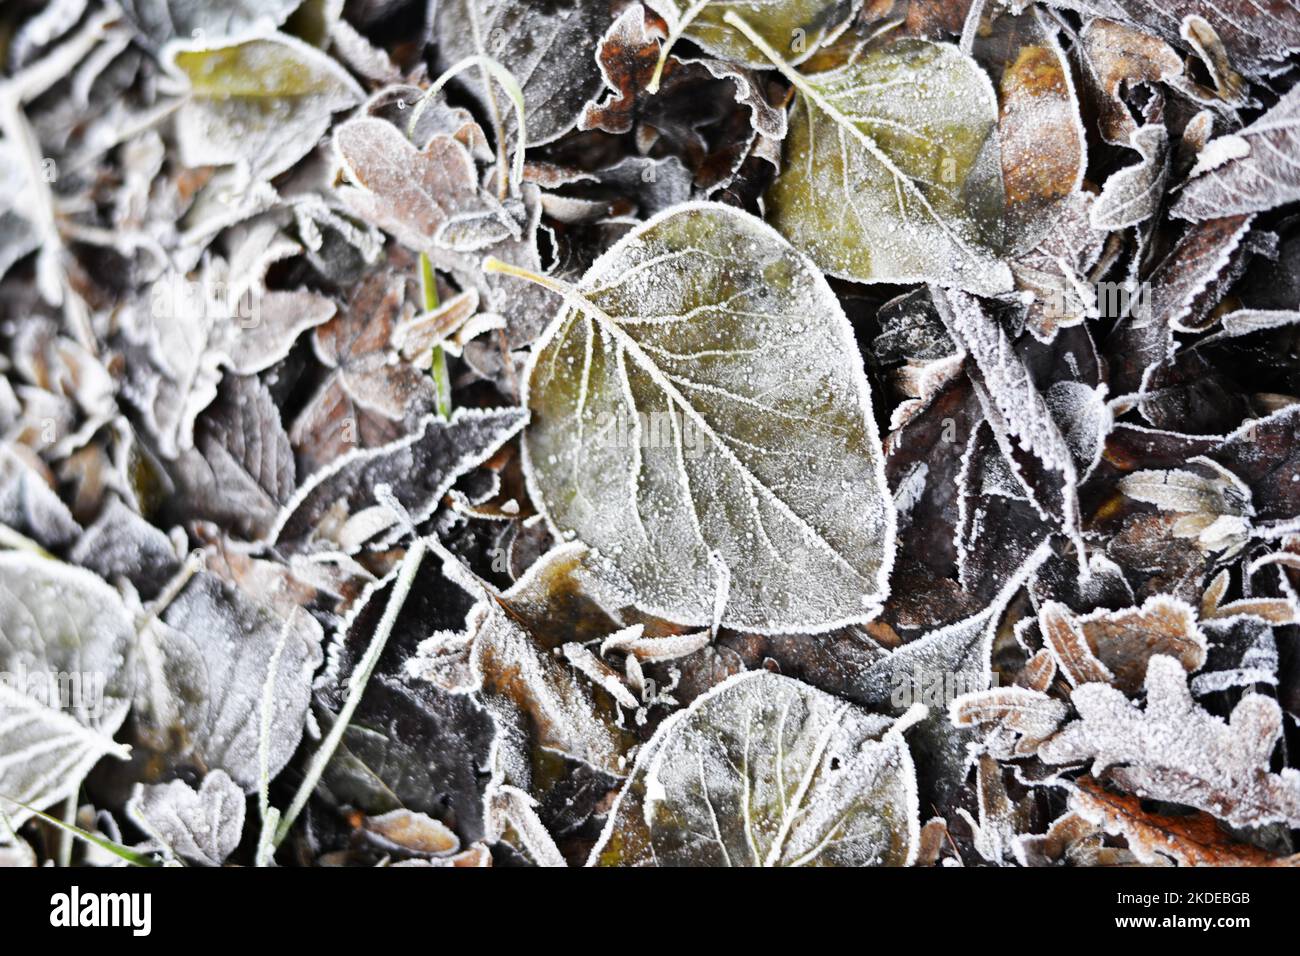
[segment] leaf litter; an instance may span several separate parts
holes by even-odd
[[[1300,637],[1300,118],[1300,13],[1290,4],[1046,0],[1042,3],[803,0],[511,4],[488,0],[339,4],[88,0],[0,11],[0,817],[0,862],[23,867],[65,860],[45,811],[94,822],[71,861],[199,865],[504,866],[1295,865],[1300,823],[1296,642]]]

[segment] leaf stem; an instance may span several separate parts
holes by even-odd
[[[831,115],[838,116],[838,111],[828,104],[803,76],[797,71],[745,20],[734,12],[729,10],[723,15],[724,22],[738,30],[766,56],[776,69],[800,91]]]
[[[450,418],[452,406],[450,382],[445,351],[441,345],[434,345],[431,351],[431,364],[430,369],[435,389],[435,409],[438,415],[445,420]],[[434,269],[427,253],[421,252],[419,257],[422,304],[425,312],[433,312],[440,306]]]
[[[503,261],[489,255],[484,261],[482,267],[484,272],[509,275],[526,280],[549,290],[568,299],[576,295],[575,289],[569,284],[550,276],[544,275]]]
[[[62,868],[67,868],[71,866],[72,849],[73,844],[72,829],[76,823],[80,785],[78,784],[67,797],[64,803],[62,819],[67,826],[60,833],[57,851],[57,865]]]
[[[271,854],[264,853],[264,849],[272,844],[272,836],[279,823],[279,813],[270,803],[270,750],[275,684],[282,656],[291,632],[292,615],[284,620],[279,639],[271,658],[263,685],[261,704],[258,752],[259,773],[258,796],[259,814],[262,824],[259,836],[255,865],[260,866],[266,865]]]
[[[276,847],[283,841],[312,794],[341,741],[390,636],[398,616],[408,596],[427,548],[425,539],[417,538],[407,553],[394,583],[393,592],[372,638],[350,679],[348,694],[329,733],[316,753],[288,809],[281,818],[273,843]]]
[[[646,87],[646,91],[652,95],[658,92],[663,71],[671,49],[698,15],[708,4],[711,0],[699,0],[688,9],[685,14],[670,27],[668,36],[661,45],[660,51],[652,77]]]

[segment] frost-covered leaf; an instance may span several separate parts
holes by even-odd
[[[1145,810],[1139,798],[1111,792],[1089,777],[1075,782],[1070,803],[1075,812],[1111,834],[1122,835],[1140,862],[1151,864],[1170,859],[1182,866],[1300,866],[1300,856],[1276,857],[1251,844],[1235,841],[1209,814],[1160,814]]]
[[[7,141],[0,141],[0,240],[4,241],[0,248],[0,279],[4,276],[15,263],[41,247],[41,233],[30,220],[30,214],[19,199],[27,187],[29,175],[18,148]]]
[[[0,552],[0,796],[42,809],[77,791],[89,770],[106,754],[125,760],[130,749],[112,740],[130,708],[136,638],[134,619],[116,592],[90,572],[21,552]],[[16,827],[30,817],[29,811],[9,804],[2,808]]]
[[[1027,867],[1070,866],[1132,866],[1137,858],[1126,849],[1106,846],[1104,830],[1078,813],[1071,812],[1063,815],[1053,822],[1045,834],[1022,834],[1014,840],[1013,851],[1019,864]]]
[[[49,479],[34,467],[28,454],[21,454],[13,448],[6,445],[0,448],[0,522],[48,547],[54,548],[68,545],[78,537],[81,530],[71,512],[51,487]]]
[[[951,701],[948,713],[950,721],[959,728],[982,726],[990,730],[984,744],[995,756],[1005,758],[1032,755],[1042,741],[1051,736],[1065,719],[1070,709],[1065,703],[1040,690],[1017,686],[992,688],[964,694]],[[992,746],[989,737],[995,736],[1008,742],[1004,750]]]
[[[913,860],[919,837],[918,803],[911,759],[900,729],[888,718],[872,715],[795,680],[759,670],[727,680],[663,723],[642,752],[589,862],[599,865],[693,866],[907,865]]]
[[[1294,158],[1300,151],[1300,90],[1293,89],[1256,121],[1238,132],[1212,140],[1201,153],[1189,181],[1183,188],[1171,210],[1171,215],[1194,220],[1265,211],[1300,199],[1300,167]],[[1300,29],[1298,25],[1296,38],[1300,43]]]
[[[1222,610],[1225,616],[1204,621],[1202,626],[1209,644],[1209,650],[1203,671],[1192,678],[1191,690],[1199,697],[1237,687],[1253,688],[1257,685],[1274,685],[1278,684],[1279,654],[1274,628],[1254,614],[1265,613],[1268,602],[1240,601],[1228,605]]]
[[[183,162],[189,166],[240,164],[243,173],[254,181],[273,177],[290,168],[313,148],[329,126],[332,114],[355,106],[363,100],[363,91],[353,78],[332,59],[304,42],[279,34],[221,46],[204,43],[171,45],[165,55],[168,66],[189,82],[189,96],[176,115]]]
[[[263,693],[269,681],[273,689],[267,769],[272,779],[285,766],[301,740],[309,706],[312,676],[322,661],[322,628],[310,615],[298,608],[286,621],[205,572],[198,573],[160,619],[151,623],[145,633],[137,689],[137,711],[148,746],[163,753],[170,764],[223,770],[248,794],[259,784]]]
[[[220,866],[234,852],[242,837],[246,806],[246,795],[224,771],[215,770],[205,776],[197,791],[180,779],[166,784],[138,786],[125,808],[128,817],[164,850],[190,862],[205,866]]]
[[[483,839],[486,827],[484,800],[498,732],[493,718],[473,695],[445,689],[429,680],[407,678],[406,662],[420,646],[463,630],[476,597],[432,571],[433,563],[426,560],[419,581],[400,610],[385,649],[322,780],[321,792],[331,804],[354,806],[373,816],[402,809],[428,815],[450,826],[465,844]],[[337,712],[349,690],[349,679],[379,624],[393,591],[394,575],[362,593],[329,650],[329,664],[316,686],[316,701],[326,723]]]
[[[1132,696],[1141,691],[1149,662],[1154,655],[1166,655],[1177,659],[1189,673],[1197,671],[1207,662],[1207,638],[1197,624],[1195,610],[1180,600],[1164,595],[1158,595],[1147,599],[1142,606],[1118,611],[1101,610],[1078,617],[1056,602],[1047,602],[1040,610],[1040,625],[1044,639],[1070,683],[1075,687],[1093,680],[1110,683]]]
[[[1150,314],[1138,317],[1176,332],[1201,331],[1213,319],[1208,317],[1230,286],[1240,277],[1250,245],[1248,237],[1254,217],[1248,214],[1209,219],[1192,224],[1150,278],[1151,293]]]
[[[583,105],[599,90],[601,79],[591,52],[612,19],[607,4],[565,0],[542,4],[524,4],[501,0],[439,0],[434,26],[440,70],[445,70],[468,56],[485,55],[502,65],[519,83],[524,95],[527,141],[530,146],[548,143],[572,129]],[[510,101],[485,70],[472,70],[460,76],[466,88],[484,110],[503,125],[507,136],[513,140],[516,120]]]
[[[433,386],[428,374],[398,352],[396,340],[400,324],[414,312],[414,303],[408,300],[405,277],[396,277],[383,270],[368,276],[354,287],[344,310],[313,331],[312,346],[316,358],[331,370],[293,422],[289,435],[300,460],[314,470],[357,448],[373,448],[391,443],[403,434],[407,423],[433,409]]]
[[[987,862],[1000,866],[1013,853],[1017,835],[1031,828],[1034,810],[1033,796],[1027,796],[1013,802],[1006,789],[1002,769],[992,757],[982,754],[977,762],[976,789],[978,808],[978,820],[963,808],[958,808],[957,813],[965,819],[973,834],[975,851]]]
[[[774,225],[824,271],[840,277],[867,282],[933,282],[989,295],[1011,287],[1010,273],[993,250],[1001,245],[1003,193],[997,134],[998,104],[987,75],[954,46],[907,40],[867,52],[849,65],[800,78],[785,147],[785,166],[769,195]]]
[[[1249,516],[1253,514],[1249,490],[1229,472],[1203,458],[1189,462],[1195,469],[1179,469],[1135,472],[1121,479],[1120,488],[1127,496],[1155,505],[1163,510],[1198,515],[1213,515]]]
[[[1090,213],[1090,220],[1093,227],[1100,230],[1118,230],[1147,221],[1156,215],[1162,203],[1168,174],[1168,133],[1162,125],[1147,125],[1133,131],[1128,142],[1140,154],[1140,161],[1117,171],[1108,178]]]
[[[626,133],[641,123],[675,139],[686,138],[705,118],[680,109],[680,94],[691,88],[697,92],[702,82],[717,87],[713,80],[731,80],[736,104],[749,110],[752,130],[775,142],[783,138],[787,129],[785,112],[769,103],[760,74],[727,60],[666,58],[655,94],[646,89],[654,78],[665,36],[654,17],[647,17],[643,6],[633,4],[624,11],[603,36],[596,52],[607,95],[586,105],[578,124],[581,130],[597,128],[613,133]]]
[[[1053,491],[1058,500],[1051,502],[1067,532],[1078,535],[1079,511],[1076,487],[1078,471],[1074,450],[1061,429],[1052,407],[1040,392],[1022,355],[998,320],[984,310],[977,299],[963,292],[934,290],[932,294],[945,324],[954,338],[969,354],[974,364],[973,375],[985,414],[1004,453],[1010,454],[1015,439],[1020,449],[1031,454],[1047,469],[1059,475],[1059,483]],[[1035,493],[1035,500],[1047,496]]]
[[[981,423],[972,434],[958,478],[960,486],[956,547],[958,579],[964,589],[986,599],[991,597],[1017,570],[1051,532],[1051,525],[1043,519],[1023,482],[997,443],[991,428]]]
[[[882,660],[868,667],[851,687],[854,702],[901,717],[914,704],[926,705],[931,710],[909,734],[917,764],[919,781],[928,805],[944,806],[967,776],[970,760],[967,747],[977,736],[972,730],[955,728],[948,718],[947,705],[957,695],[988,689],[993,678],[990,656],[994,631],[1006,604],[1020,584],[1046,555],[1042,547],[1013,575],[989,605],[977,613],[904,644]]]
[[[815,53],[821,45],[838,34],[862,5],[861,0],[683,0],[649,0],[648,5],[664,18],[673,37],[682,34],[716,56],[755,67],[770,66],[763,52],[723,19],[728,11],[734,11],[751,24],[769,45],[778,50],[790,63],[798,63]]]
[[[446,856],[456,853],[460,848],[460,842],[455,833],[442,822],[426,814],[405,809],[397,809],[386,813],[367,817],[363,825],[364,836],[386,852],[423,857],[430,856]]]
[[[1287,524],[1300,512],[1300,481],[1296,477],[1300,472],[1300,405],[1291,404],[1265,417],[1250,420],[1230,434],[1219,447],[1209,452],[1208,456],[1229,472],[1222,479],[1231,486],[1240,481],[1248,490],[1248,499],[1256,524],[1269,523]],[[1246,493],[1239,489],[1229,500],[1235,503]]]
[[[80,538],[68,554],[69,561],[91,570],[107,580],[126,578],[145,597],[153,597],[179,568],[181,558],[177,553],[177,545],[167,534],[147,521],[116,497],[111,495],[97,519]]]
[[[1143,403],[1143,414],[1156,421],[1166,403],[1156,388],[1174,367],[1176,341],[1173,333],[1200,330],[1213,321],[1214,310],[1242,274],[1252,249],[1251,232],[1253,216],[1224,216],[1191,224],[1140,288],[1140,294],[1128,293],[1127,309],[1124,294],[1110,296],[1109,312],[1125,312],[1105,346],[1114,359],[1112,383],[1118,393],[1134,392],[1157,393]]]
[[[607,667],[610,685],[593,680],[593,675],[574,665],[576,652],[585,651],[584,643],[608,636],[621,629],[595,599],[600,588],[588,549],[572,543],[554,549],[537,561],[511,589],[501,593],[480,581],[451,557],[444,559],[444,572],[481,600],[468,614],[464,633],[438,632],[420,643],[416,653],[406,661],[405,670],[410,676],[451,689],[474,690],[499,727],[494,770],[504,783],[533,793],[541,788],[541,768],[532,756],[542,747],[616,778],[625,775],[626,754],[633,742],[622,728],[622,717],[616,703],[636,709],[638,702]],[[589,650],[586,658],[600,664]]]
[[[417,525],[431,515],[456,479],[491,455],[523,427],[528,415],[518,408],[489,410],[457,408],[449,421],[427,415],[412,433],[380,448],[355,450],[310,476],[284,508],[267,536],[271,541],[300,550],[320,546],[354,552],[367,544],[390,543],[406,532],[400,517],[375,498],[376,487],[384,484]]]
[[[512,283],[508,295],[500,289],[501,277],[484,275],[479,264],[486,253],[524,268],[541,271],[536,233],[541,213],[540,193],[534,186],[525,183],[521,196],[502,201],[480,186],[473,151],[461,140],[474,137],[455,122],[435,122],[440,112],[430,107],[418,130],[421,145],[415,145],[393,124],[369,115],[350,120],[336,128],[332,140],[346,177],[334,189],[345,205],[366,222],[379,226],[412,251],[426,252],[435,266],[454,275],[463,289],[477,288],[486,307],[506,317],[508,337],[515,346],[528,344],[540,329],[541,318],[551,305],[550,293],[540,289],[521,289]]]
[[[1091,209],[1096,197],[1080,190],[1057,207],[1058,216],[1033,248],[1019,255],[1010,265],[1017,290],[1031,294],[1025,325],[1040,341],[1051,342],[1058,329],[1080,324],[1098,313],[1096,297],[1087,275],[1100,258],[1107,234],[1091,224]]]
[[[485,618],[474,638],[470,664],[485,705],[497,722],[501,734],[496,755],[506,782],[526,790],[534,785],[529,756],[536,746],[557,751],[616,777],[625,773],[624,756],[631,744],[616,727],[617,710],[609,699],[595,695],[591,685],[530,637],[495,600],[487,607]]]
[[[598,261],[575,289],[531,360],[526,400],[533,417],[523,443],[532,496],[562,535],[576,535],[623,575],[639,607],[686,625],[710,625],[720,584],[715,551],[729,572],[723,623],[762,632],[821,630],[864,617],[883,596],[893,548],[893,512],[884,493],[881,455],[866,382],[849,326],[829,289],[812,264],[760,221],[724,205],[698,204],[678,207],[638,227]]]
[[[1147,706],[1140,710],[1118,689],[1095,682],[1076,687],[1071,698],[1081,717],[1039,747],[1039,757],[1051,765],[1091,760],[1094,776],[1108,769],[1108,777],[1137,796],[1194,806],[1241,828],[1283,821],[1294,827],[1300,819],[1300,772],[1288,767],[1276,775],[1269,771],[1271,756],[1281,732],[1281,711],[1276,702],[1260,694],[1248,694],[1236,707],[1227,723],[1193,703],[1183,665],[1173,657],[1156,656],[1149,661],[1146,678]]]
[[[1080,60],[1086,82],[1095,90],[1099,131],[1106,141],[1115,145],[1129,146],[1131,136],[1137,129],[1137,124],[1121,96],[1124,89],[1179,77],[1183,72],[1183,63],[1175,51],[1159,38],[1114,21],[1099,18],[1088,20],[1080,34]]]
[[[367,220],[392,233],[411,250],[424,250],[453,217],[478,204],[479,194],[475,165],[469,149],[451,135],[434,135],[421,151],[395,125],[374,117],[359,117],[339,126],[333,133],[334,146],[342,162],[349,181],[337,189],[346,204]]]

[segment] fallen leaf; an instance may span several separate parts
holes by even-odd
[[[827,629],[869,616],[872,604],[881,599],[892,556],[893,512],[883,497],[883,468],[866,382],[843,314],[812,265],[762,222],[723,205],[695,204],[676,208],[633,231],[596,263],[572,292],[529,362],[526,401],[533,418],[523,440],[530,493],[560,537],[577,536],[622,575],[638,607],[691,627],[711,624],[720,599],[722,623],[763,633]],[[742,242],[749,251],[742,262],[730,254]],[[814,576],[822,585],[811,593],[804,584]]]

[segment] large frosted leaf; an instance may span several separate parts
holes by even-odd
[[[1003,193],[996,138],[998,105],[989,79],[972,60],[951,45],[909,40],[866,53],[846,66],[802,78],[792,110],[783,171],[769,194],[773,224],[827,273],[857,281],[901,283],[931,281],[984,295],[1010,289],[1010,271],[991,250],[1000,244]]]
[[[347,72],[328,56],[300,41],[278,34],[215,48],[172,45],[166,55],[171,67],[190,81],[190,97],[177,113],[177,128],[183,162],[188,166],[243,164],[254,179],[272,177],[290,168],[316,145],[329,126],[331,114],[356,105],[363,99],[363,90]]]
[[[73,793],[91,768],[103,755],[127,756],[126,748],[111,739],[124,720],[132,697],[130,660],[135,646],[134,620],[115,590],[88,572],[25,553],[0,553],[0,796],[43,808]],[[16,827],[28,817],[29,812],[1,801],[2,808]]]
[[[724,20],[726,12],[735,11],[753,25],[768,44],[782,52],[788,62],[797,63],[811,56],[822,43],[838,34],[853,14],[862,4],[862,0],[714,0],[699,5],[697,0],[649,0],[647,5],[664,17],[673,34],[680,32],[712,54],[753,67],[765,67],[770,65],[764,54]]]
[[[868,388],[851,328],[827,284],[809,261],[762,222],[731,207],[705,203],[680,206],[641,225],[600,258],[580,282],[535,352],[528,370],[526,401],[533,417],[524,444],[532,496],[563,536],[582,538],[604,564],[621,572],[638,606],[686,625],[706,625],[714,619],[715,599],[726,598],[722,623],[763,633],[821,630],[864,618],[884,596],[893,550],[893,510],[887,492]]]
[[[890,718],[870,714],[799,681],[765,671],[753,671],[725,681],[663,724],[643,751],[589,862],[600,865],[708,866],[901,866],[912,862],[918,839],[918,801],[912,760],[899,729]]]

